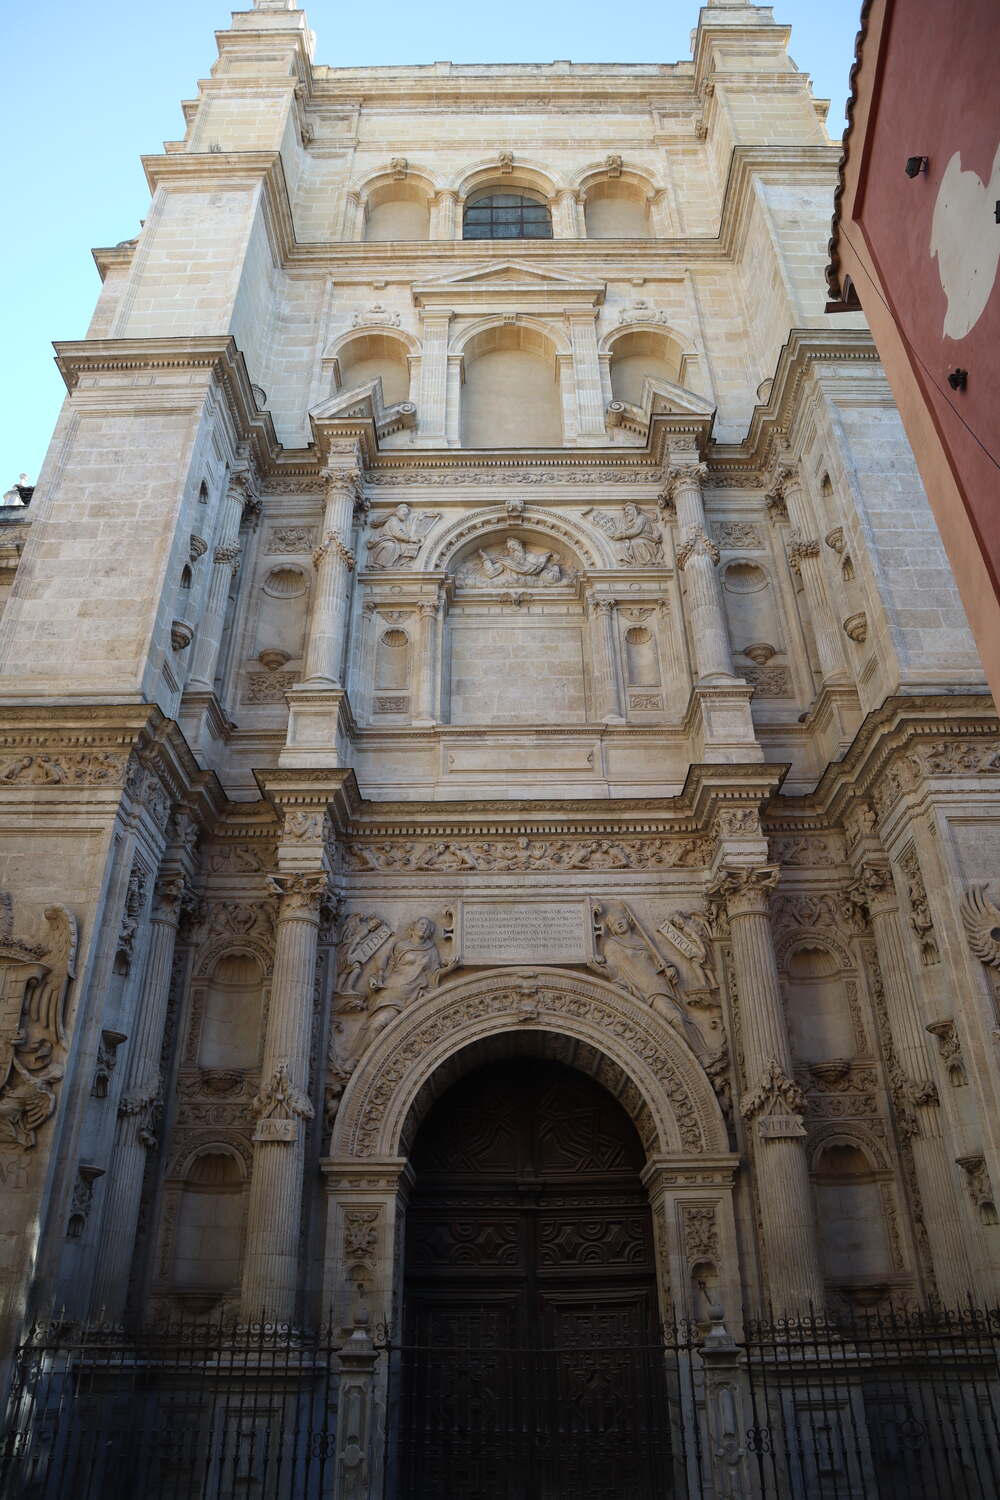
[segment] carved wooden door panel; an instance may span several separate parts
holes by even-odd
[[[668,1495],[667,1406],[658,1336],[650,1213],[639,1175],[644,1156],[633,1126],[615,1100],[591,1080],[558,1064],[525,1060],[489,1066],[461,1081],[431,1110],[412,1154],[417,1181],[408,1218],[399,1464],[400,1500],[602,1500],[618,1495],[643,1500]]]

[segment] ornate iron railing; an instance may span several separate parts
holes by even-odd
[[[702,1500],[994,1500],[1000,1492],[1000,1309],[967,1308],[758,1320],[731,1336],[719,1314],[712,1325],[678,1327],[649,1342],[500,1347],[406,1345],[383,1333],[374,1349],[362,1325],[347,1344],[333,1331],[186,1322],[136,1331],[55,1321],[37,1325],[18,1349],[0,1457],[0,1494],[7,1500],[98,1500],[251,1500],[591,1500]],[[338,1414],[342,1419],[343,1457],[337,1453]],[[351,1390],[338,1413],[338,1388]]]
[[[233,1325],[183,1321],[132,1332],[115,1325],[37,1323],[18,1351],[0,1459],[0,1493],[8,1500],[88,1500],[112,1496],[119,1500],[225,1500],[234,1495],[321,1500],[333,1494],[339,1347],[326,1330],[311,1333],[271,1324]]]

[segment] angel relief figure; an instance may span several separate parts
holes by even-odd
[[[49,941],[41,946],[15,941],[10,930],[10,898],[3,903],[6,919],[0,937],[0,1146],[16,1146],[26,1150],[36,1145],[37,1131],[56,1109],[56,1096],[53,1085],[63,1077],[64,1067],[60,1055],[66,1047],[66,1002],[69,985],[76,972],[77,928],[74,915],[61,905],[45,909]]]
[[[596,971],[654,1010],[681,1034],[700,1058],[705,1052],[705,1042],[697,1026],[687,1013],[680,996],[679,973],[676,967],[664,960],[627,905],[617,902],[614,907],[594,906],[594,937],[595,955],[592,964]]]
[[[410,567],[415,561],[425,537],[440,518],[440,512],[416,512],[407,503],[400,503],[386,516],[371,518],[371,528],[380,533],[368,540],[368,567],[373,570],[384,570]]]
[[[659,530],[653,518],[633,503],[627,503],[620,511],[589,509],[584,511],[609,539],[616,544],[619,564],[632,567],[651,567],[663,565],[662,543]]]
[[[545,585],[559,584],[565,581],[560,563],[551,551],[529,550],[518,537],[508,537],[500,554],[495,556],[482,549],[477,552],[480,560],[479,573],[489,581],[504,585],[528,581]]]

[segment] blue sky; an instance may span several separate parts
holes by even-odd
[[[9,10],[5,31],[8,78],[3,119],[6,217],[2,259],[7,334],[0,372],[0,480],[5,490],[22,469],[36,477],[65,391],[52,362],[51,340],[83,337],[100,284],[89,250],[134,235],[149,202],[139,154],[155,152],[183,131],[179,101],[195,95],[197,78],[206,76],[216,54],[213,31],[228,26],[229,9],[215,0],[147,0],[146,5],[93,4],[86,0],[50,0]],[[315,0],[306,8],[317,39],[317,61],[341,66],[451,61],[673,61],[690,56],[689,36],[698,8],[687,0],[641,0],[624,12],[609,12],[605,0],[509,0],[502,6],[388,0],[361,6],[333,0]],[[831,99],[830,134],[841,134],[860,0],[832,7],[815,0],[777,0],[774,17],[793,26],[791,56],[812,78],[816,94]]]

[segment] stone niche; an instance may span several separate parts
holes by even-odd
[[[587,721],[590,656],[587,623],[580,594],[578,564],[563,547],[544,534],[516,526],[478,539],[457,556],[453,572],[455,591],[448,622],[450,719],[453,724],[581,724]]]

